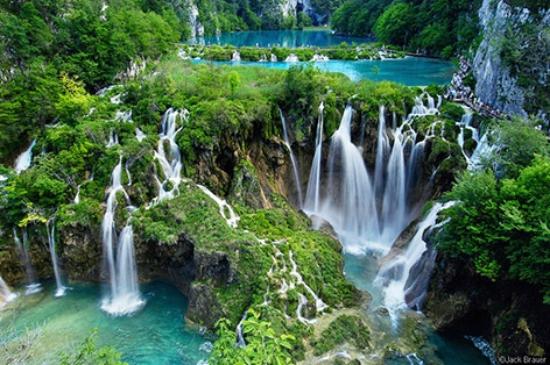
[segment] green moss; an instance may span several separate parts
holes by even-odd
[[[370,332],[368,328],[363,322],[361,318],[357,316],[347,315],[341,315],[330,323],[329,327],[322,332],[319,338],[312,341],[312,344],[314,348],[314,354],[318,356],[327,352],[339,345],[346,343],[346,342],[351,344],[360,350],[367,350],[370,346]]]

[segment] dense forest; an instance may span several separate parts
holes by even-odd
[[[171,337],[190,345],[173,349],[183,364],[380,364],[393,361],[416,364],[461,364],[481,356],[470,341],[483,350],[484,360],[498,365],[497,356],[527,356],[544,359],[550,349],[550,333],[543,320],[550,314],[550,180],[548,31],[550,10],[546,1],[388,0],[109,0],[0,0],[0,334],[0,363],[139,364],[142,348],[160,357],[166,349],[158,342],[121,349],[105,340],[105,329],[93,329],[53,350],[49,341],[76,316],[36,329],[18,321],[30,307],[43,305],[49,321],[58,302],[81,295],[79,285],[104,283],[112,298],[102,292],[101,320],[137,320],[162,295],[140,289],[158,281],[167,282],[184,298],[167,322],[190,337]],[[409,86],[391,81],[352,80],[343,74],[320,71],[317,63],[368,64],[369,74],[400,73],[400,66],[384,70],[384,64],[406,65],[423,57],[430,56],[421,73],[442,64],[454,69],[446,84]],[[320,32],[324,37],[362,37],[328,47],[242,46],[208,44],[203,37],[248,30]],[[436,336],[458,337],[476,351],[473,357],[453,359],[437,346],[452,347]],[[28,287],[49,280],[60,296],[52,303]],[[114,299],[120,292],[136,298],[136,312],[119,312]],[[153,320],[132,331],[161,338]],[[64,307],[65,315],[82,303]],[[281,69],[259,66],[289,64]]]

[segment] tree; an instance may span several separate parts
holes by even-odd
[[[376,36],[380,41],[398,45],[405,45],[410,40],[412,32],[412,27],[414,19],[413,12],[414,10],[412,6],[407,3],[401,2],[397,2],[388,7],[384,12],[377,20],[374,26],[374,32]]]

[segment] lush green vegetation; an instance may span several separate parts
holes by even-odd
[[[494,141],[499,147],[498,152],[488,158],[486,162],[487,169],[483,171],[463,174],[447,197],[459,202],[447,211],[447,215],[451,220],[438,237],[439,247],[447,253],[453,256],[463,257],[470,261],[480,275],[494,281],[515,279],[539,288],[544,295],[544,301],[550,304],[550,273],[549,258],[550,195],[548,189],[550,182],[550,147],[544,135],[523,121],[501,121],[492,127]]]
[[[467,50],[474,45],[478,32],[478,22],[477,13],[481,1],[453,0],[434,0],[424,1],[402,0],[397,1],[383,0],[347,0],[336,10],[332,18],[332,25],[337,31],[348,34],[361,35],[374,35],[379,41],[401,46],[410,51],[419,51],[429,54],[448,58]]]
[[[360,317],[351,315],[341,315],[330,323],[329,327],[325,329],[314,343],[316,355],[320,355],[334,348],[338,345],[348,342],[353,345],[358,349],[365,349],[369,348],[369,342],[371,334],[369,330],[365,325]]]
[[[85,100],[72,99],[77,110],[65,110],[68,94],[81,93],[80,85],[91,93],[123,76],[118,74],[127,68],[132,60],[145,59],[155,59],[173,47],[173,43],[188,37],[187,25],[178,18],[174,11],[165,6],[154,12],[138,1],[113,1],[104,10],[100,1],[76,0],[68,10],[64,1],[50,1],[0,2],[0,77],[2,84],[0,88],[0,127],[2,131],[0,138],[0,161],[4,162],[18,152],[22,141],[29,140],[36,132],[63,115],[75,117],[72,113],[88,106]],[[78,88],[70,88],[76,84]]]

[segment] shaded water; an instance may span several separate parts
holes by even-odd
[[[193,365],[209,356],[198,348],[206,341],[202,336],[187,327],[184,320],[184,314],[187,308],[187,300],[172,286],[158,282],[143,285],[143,295],[148,303],[142,310],[129,317],[112,317],[101,310],[99,301],[100,289],[98,285],[84,284],[76,284],[66,296],[60,299],[54,299],[50,292],[55,289],[49,284],[42,293],[21,297],[7,306],[0,314],[0,349],[23,332],[26,328],[38,330],[39,335],[30,351],[33,357],[24,363],[29,365],[38,364],[57,364],[59,352],[69,350],[81,343],[96,327],[98,331],[97,344],[113,346],[123,354],[123,360],[131,364],[156,365],[172,364]]]

